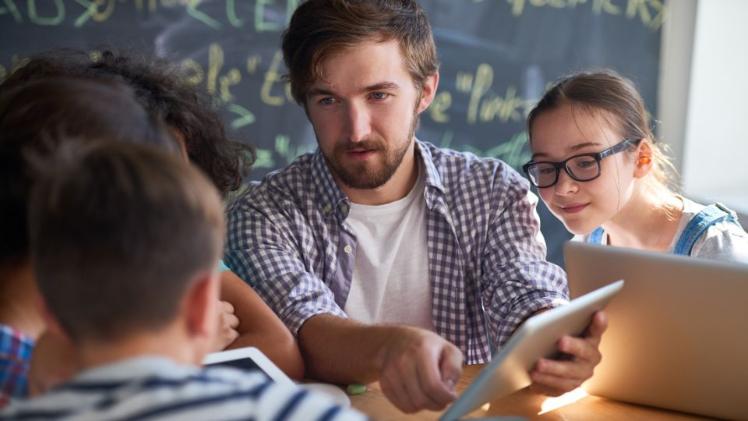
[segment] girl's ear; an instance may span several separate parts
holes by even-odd
[[[652,146],[649,139],[646,138],[642,139],[637,148],[635,160],[634,178],[642,178],[650,172],[654,164],[653,159],[653,153]]]

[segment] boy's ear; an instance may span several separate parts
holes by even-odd
[[[62,326],[51,310],[49,308],[43,297],[40,294],[36,302],[36,306],[45,324],[45,330],[50,332],[56,336],[65,338],[72,343],[72,338]]]
[[[427,77],[423,84],[421,91],[420,99],[416,110],[418,114],[426,110],[430,105],[434,99],[437,91],[440,76],[437,70],[433,75]]]
[[[634,178],[642,178],[650,172],[654,164],[653,159],[653,151],[649,139],[644,138],[638,145],[635,158],[635,163]]]
[[[201,274],[193,280],[186,292],[182,302],[180,311],[184,317],[184,321],[189,335],[193,337],[207,337],[212,341],[217,329],[218,321],[219,285],[219,277],[217,273],[213,271],[209,271]]]

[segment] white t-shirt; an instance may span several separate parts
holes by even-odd
[[[748,263],[748,234],[740,227],[734,223],[727,221],[722,221],[709,226],[705,232],[694,244],[690,256],[723,261],[735,261]],[[669,251],[673,253],[676,245],[687,225],[696,214],[703,210],[705,206],[686,198],[682,198],[684,206],[678,228],[672,242],[669,247]],[[587,242],[590,235],[577,236],[573,239]],[[605,231],[601,239],[601,244],[608,244],[608,235]]]
[[[433,331],[431,286],[428,268],[424,190],[425,184],[424,173],[420,170],[418,180],[406,197],[384,205],[371,206],[352,203],[346,222],[357,239],[355,265],[350,289],[344,310],[351,319],[366,323],[395,323],[420,327]]]

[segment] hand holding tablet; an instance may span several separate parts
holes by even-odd
[[[594,313],[602,309],[623,287],[623,281],[617,281],[578,298],[567,304],[536,315],[525,321],[498,353],[493,356],[492,360],[480,373],[459,398],[442,416],[441,420],[454,420],[487,402],[513,392],[526,386],[531,383],[529,372],[540,358],[552,356],[557,353],[557,341],[564,335],[579,336],[589,324]]]

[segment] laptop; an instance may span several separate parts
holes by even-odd
[[[571,297],[579,296],[617,279],[623,279],[626,285],[606,309],[610,324],[599,345],[604,359],[596,368],[593,377],[582,386],[588,393],[618,400],[721,418],[748,419],[748,265],[636,250],[569,242],[564,249]]]

